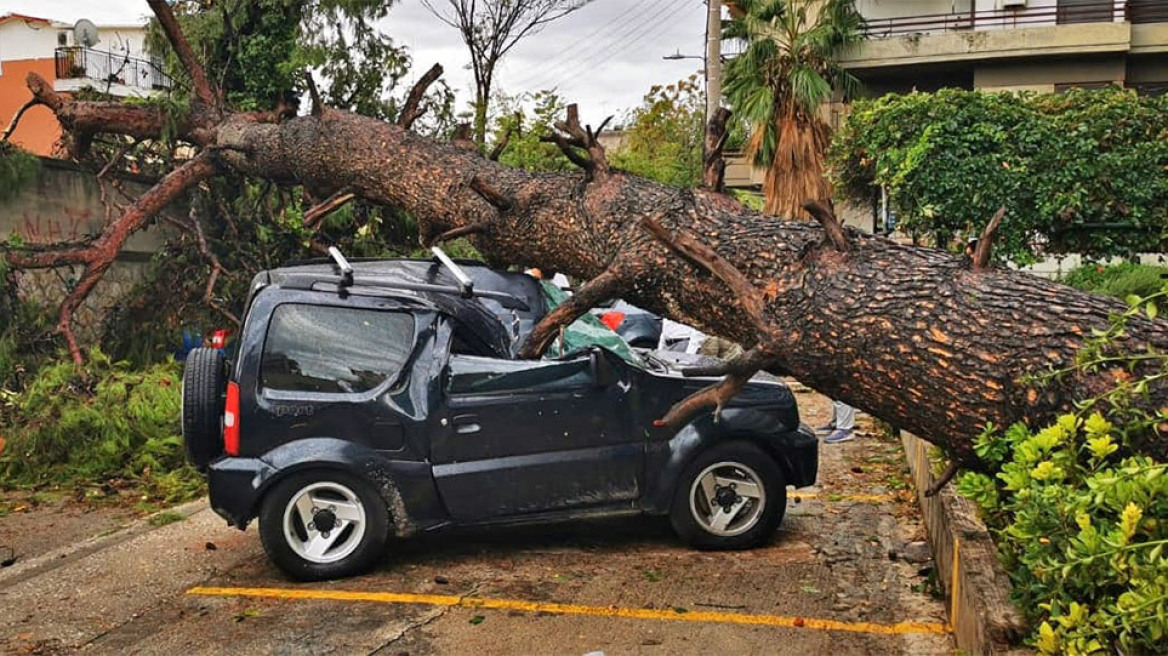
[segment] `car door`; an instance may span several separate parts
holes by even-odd
[[[445,410],[441,435],[432,442],[433,471],[440,493],[453,518],[463,521],[628,502],[639,498],[644,454],[643,436],[632,431],[627,393],[602,351],[562,360],[512,360],[456,354],[449,357],[444,380]]]

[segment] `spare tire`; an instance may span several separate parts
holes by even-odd
[[[227,381],[225,359],[219,350],[210,348],[195,348],[188,354],[183,375],[182,400],[182,430],[187,460],[201,472],[205,472],[209,464],[223,452],[222,428],[221,423],[224,410],[224,401]]]

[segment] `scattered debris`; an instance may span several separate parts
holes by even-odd
[[[14,549],[12,547],[4,546],[0,546],[0,553],[7,552],[7,556],[0,560],[0,567],[9,567],[15,564],[17,560],[17,556]]]
[[[482,615],[476,615],[470,618],[469,623],[473,625],[478,625],[484,622],[486,618]]]
[[[729,610],[742,610],[747,608],[747,606],[743,604],[727,604],[705,603],[697,603],[694,605],[701,607],[706,607]]]
[[[233,616],[233,622],[239,623],[244,621],[249,618],[260,617],[260,611],[253,608],[247,608]]]
[[[449,584],[449,579],[444,576],[439,575],[435,576],[433,580],[435,584],[441,585],[445,585]]]
[[[915,541],[906,544],[900,557],[907,562],[917,564],[929,563],[932,559],[932,552],[928,543],[924,541]]]
[[[206,551],[213,551],[217,550],[217,546],[214,542],[208,541],[207,541],[204,546]]]

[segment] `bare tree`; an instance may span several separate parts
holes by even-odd
[[[592,0],[447,0],[443,3],[432,0],[422,0],[423,4],[439,19],[458,30],[471,55],[471,66],[475,83],[475,111],[473,139],[479,145],[485,141],[488,106],[496,67],[501,59],[524,37],[537,33],[543,26],[588,4]]]

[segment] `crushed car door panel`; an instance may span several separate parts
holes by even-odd
[[[587,353],[565,360],[518,361],[459,355],[451,356],[445,384],[447,425],[432,446],[435,480],[453,518],[469,520],[634,500],[639,496],[644,450],[642,438],[631,431],[625,388],[616,380],[606,383],[595,359],[605,355]]]

